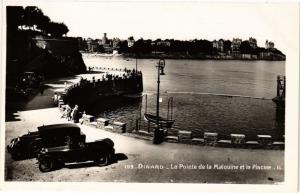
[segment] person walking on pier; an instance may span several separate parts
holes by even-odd
[[[67,103],[66,108],[61,118],[65,118],[63,117],[67,118],[68,121],[72,120],[71,119],[71,114],[72,110],[70,106],[69,106]]]
[[[71,113],[72,121],[73,119],[74,123],[78,123],[79,121],[79,112],[78,105],[75,105],[75,106],[72,112]]]

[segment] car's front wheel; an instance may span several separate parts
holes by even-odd
[[[20,160],[24,157],[21,152],[17,151],[13,151],[15,152],[12,152],[11,156],[13,160],[17,160],[16,161]]]
[[[53,170],[54,166],[54,160],[47,158],[40,160],[39,163],[39,170],[42,172],[49,172]]]
[[[99,166],[105,166],[109,163],[109,159],[108,155],[104,154],[106,155],[100,155],[95,159],[95,163]]]

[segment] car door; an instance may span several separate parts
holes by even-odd
[[[82,162],[87,161],[87,155],[86,146],[83,144],[75,144],[77,145],[72,145],[70,146],[70,150],[69,155],[70,153],[70,159],[71,157],[72,161],[77,162]]]

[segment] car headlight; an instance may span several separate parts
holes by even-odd
[[[15,138],[13,139],[12,139],[9,145],[10,148],[13,148],[19,140],[19,138]]]
[[[40,151],[40,153],[46,153],[48,150],[44,148],[43,147]]]

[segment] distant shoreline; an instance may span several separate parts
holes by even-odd
[[[285,59],[273,58],[272,57],[268,58],[245,58],[241,57],[225,56],[205,55],[194,55],[174,54],[144,54],[136,56],[135,55],[135,54],[128,53],[116,54],[94,53],[88,52],[82,52],[83,56],[86,57],[92,56],[101,57],[122,57],[132,59],[158,59],[162,58],[167,59],[180,59],[199,60],[232,60],[251,61],[285,61]]]
[[[196,54],[192,55],[179,53],[161,54],[154,54],[150,53],[152,54],[141,54],[136,57],[134,54],[123,54],[124,57],[134,58],[143,59],[158,59],[162,58],[169,59],[182,59],[201,60],[237,60],[256,61],[260,60],[275,61],[285,61],[285,59],[277,57],[272,57],[260,58],[254,57],[250,55],[231,56],[229,55],[212,55]]]

